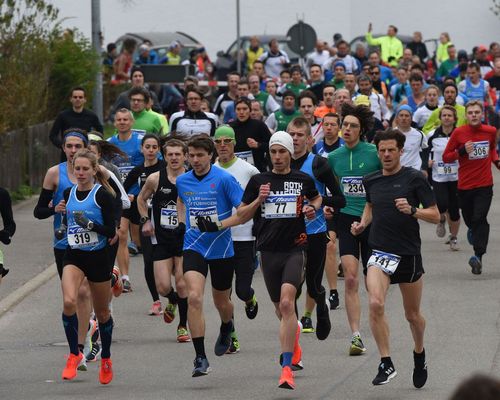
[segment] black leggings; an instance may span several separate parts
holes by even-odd
[[[307,292],[311,298],[312,298],[317,302],[325,291],[325,289],[322,284],[326,255],[326,248],[328,240],[325,232],[317,234],[308,235],[308,242],[307,259],[305,273],[305,279],[307,288]]]
[[[462,210],[462,215],[465,223],[472,232],[472,236],[473,248],[476,256],[481,256],[486,253],[487,246],[489,238],[489,233],[490,227],[487,218],[491,203],[493,194],[492,186],[488,186],[469,190],[458,190],[459,203]]]
[[[254,294],[254,290],[252,287],[252,283],[255,267],[256,250],[255,249],[255,241],[233,241],[234,249],[234,256],[235,284],[235,289],[237,297],[244,302],[251,300]]]
[[[457,181],[443,182],[439,182],[433,181],[433,187],[436,198],[437,205],[440,213],[442,214],[447,211],[452,221],[458,221],[460,218],[458,201],[457,186]]]
[[[142,225],[140,228],[140,238],[141,244],[144,263],[144,273],[147,285],[154,302],[159,300],[159,295],[156,288],[154,273],[153,250],[153,246],[150,237],[147,237],[142,234]]]

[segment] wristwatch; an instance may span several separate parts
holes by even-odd
[[[411,211],[410,215],[412,216],[416,214],[417,210],[417,208],[413,206],[411,206]]]
[[[147,216],[141,216],[140,219],[140,223],[143,224],[147,222],[150,218]]]

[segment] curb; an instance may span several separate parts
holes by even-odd
[[[24,284],[19,288],[0,301],[0,318],[8,311],[13,307],[22,301],[26,296],[30,294],[51,279],[57,274],[57,270],[55,262],[46,269]]]

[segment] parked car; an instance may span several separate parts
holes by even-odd
[[[115,42],[119,54],[123,45],[123,41],[128,38],[132,38],[136,41],[138,46],[146,40],[150,41],[154,50],[158,53],[159,59],[163,58],[169,50],[169,45],[174,41],[178,41],[181,45],[181,50],[180,55],[182,60],[189,59],[189,52],[193,49],[204,47],[198,40],[183,32],[175,31],[177,32],[157,32],[135,33],[127,33],[119,37]],[[137,47],[133,57],[134,59],[138,56]]]
[[[217,53],[217,57],[215,65],[216,69],[216,75],[218,80],[226,80],[227,73],[237,69],[236,62],[237,64],[237,40],[235,40],[224,53],[222,50]],[[292,64],[298,63],[300,56],[291,50],[288,45],[288,40],[286,35],[275,35],[267,34],[265,35],[255,35],[258,38],[261,45],[264,49],[264,51],[268,51],[268,44],[270,40],[274,38],[278,41],[280,50],[282,50],[287,53]],[[245,54],[250,45],[250,39],[253,35],[249,35],[247,36],[240,36],[241,48]]]

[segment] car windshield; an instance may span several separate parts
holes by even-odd
[[[287,53],[290,59],[297,59],[300,57],[288,47],[288,43],[284,40],[278,40],[280,50],[281,50]],[[237,42],[236,41],[229,47],[228,53],[231,57],[235,57],[237,50]],[[247,38],[243,38],[241,44],[242,42],[241,46],[244,51],[248,50],[251,41]],[[260,44],[264,49],[264,51],[268,51],[269,48],[267,43]]]

